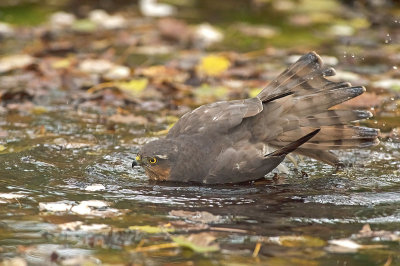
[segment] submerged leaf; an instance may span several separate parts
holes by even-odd
[[[342,238],[344,239],[334,239],[329,241],[330,245],[330,246],[326,248],[331,252],[342,253],[349,253],[358,251],[360,249],[377,249],[385,247],[384,245],[365,245],[359,244],[352,240],[347,238]]]
[[[204,211],[199,211],[195,212],[179,210],[173,210],[169,212],[169,215],[174,216],[181,218],[184,218],[191,221],[203,223],[213,223],[220,222],[221,220],[221,216],[217,215],[212,215],[214,214]]]
[[[129,230],[133,230],[145,232],[151,234],[163,233],[168,232],[173,232],[176,230],[172,228],[168,228],[160,226],[155,226],[145,225],[143,226],[131,226],[130,225]]]
[[[218,251],[220,248],[218,244],[212,244],[212,243],[216,238],[212,235],[210,233],[204,232],[205,233],[193,234],[192,234],[186,237],[187,236],[182,236],[172,237],[172,240],[180,245],[180,246],[188,248],[194,251],[199,253],[210,252]]]
[[[267,239],[271,242],[276,243],[282,246],[289,247],[321,247],[326,245],[326,242],[322,239],[309,236],[280,236],[276,237],[271,237]]]

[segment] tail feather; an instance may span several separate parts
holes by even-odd
[[[339,159],[330,150],[365,147],[373,146],[379,143],[378,138],[379,130],[363,127],[352,126],[351,122],[370,118],[372,114],[367,111],[345,110],[331,110],[332,107],[356,97],[365,92],[365,88],[361,86],[353,86],[348,82],[337,82],[331,81],[325,78],[335,75],[335,69],[323,66],[321,59],[316,53],[312,52],[303,56],[263,89],[257,97],[263,102],[263,111],[251,120],[252,133],[254,138],[286,152],[291,151],[320,160],[331,165],[339,165]],[[316,136],[290,151],[285,147],[291,147],[303,136],[308,136],[313,132]]]
[[[351,87],[351,83],[347,82],[332,82],[327,84],[323,87],[324,89],[325,90],[330,90],[344,88]]]
[[[265,155],[265,157],[270,156],[278,156],[285,155],[297,149],[297,148],[305,143],[314,137],[320,130],[321,129],[317,129],[300,138],[294,141],[287,144],[283,147],[269,154]]]
[[[374,146],[378,144],[379,144],[379,140],[375,138],[367,138],[363,139],[362,138],[358,139],[342,139],[326,141],[315,141],[306,143],[303,147],[306,149],[319,149],[330,150],[345,149],[364,148]]]
[[[365,119],[372,117],[372,113],[368,111],[348,110],[328,110],[319,114],[311,115],[300,119],[300,127],[315,127],[317,128],[321,126],[342,125],[346,124],[350,122],[357,121]]]
[[[308,115],[321,113],[334,106],[360,95],[365,92],[365,88],[361,86],[355,87],[349,87],[324,91],[312,94],[294,98],[292,102],[283,102],[285,98],[279,99],[278,101],[282,101],[282,105],[288,105],[286,109],[287,111],[295,114]]]
[[[257,97],[263,102],[267,102],[275,98],[280,95],[284,94],[293,89],[293,82],[301,83],[305,79],[301,79],[303,76],[310,75],[315,72],[321,73],[320,69],[322,65],[322,62],[319,56],[316,53],[312,52],[302,56],[299,60],[287,69],[274,80],[268,84],[269,85],[259,93]]]
[[[344,139],[354,140],[361,139],[374,139],[378,136],[379,130],[374,129],[365,127],[347,126],[326,126],[319,128],[321,129],[318,135],[317,135],[311,140],[317,142],[334,141]],[[298,137],[309,133],[310,131],[315,130],[315,128],[304,127],[285,132],[277,138],[278,141],[287,142],[291,142],[297,139]]]
[[[305,149],[301,147],[296,150],[296,153],[305,156],[318,160],[333,166],[337,166],[341,165],[341,163],[339,159],[335,154],[330,151],[322,150]]]

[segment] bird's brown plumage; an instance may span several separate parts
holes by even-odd
[[[364,93],[365,88],[358,86],[352,87],[350,83],[329,81],[326,77],[336,75],[333,68],[323,66],[321,59],[316,53],[312,52],[303,56],[262,90],[257,97],[243,100],[217,102],[202,106],[184,115],[169,132],[166,137],[144,145],[139,153],[146,163],[142,163],[152,179],[213,184],[218,183],[236,183],[259,179],[279,165],[288,153],[293,152],[307,156],[332,165],[340,165],[340,160],[329,150],[366,147],[378,144],[378,129],[352,126],[351,122],[368,118],[372,113],[365,111],[339,110],[330,108]],[[150,164],[151,158],[156,158],[157,163]]]

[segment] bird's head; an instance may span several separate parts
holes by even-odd
[[[151,180],[155,180],[164,181],[169,179],[171,170],[173,163],[177,160],[178,152],[178,146],[176,142],[172,140],[164,139],[160,139],[148,143],[143,146],[142,147],[136,157],[136,160],[132,162],[132,167],[139,165],[143,167]]]

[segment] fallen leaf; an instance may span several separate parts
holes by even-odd
[[[89,13],[89,20],[93,22],[98,26],[105,29],[110,30],[121,29],[125,27],[127,23],[126,19],[123,16],[119,15],[109,15],[106,11],[98,9],[94,10]]]
[[[107,60],[101,59],[86,59],[79,64],[79,69],[83,72],[87,73],[102,74],[106,73],[106,72],[111,70],[114,65],[113,63]]]
[[[352,240],[347,238],[343,238],[345,239],[337,239],[327,241],[329,242],[330,246],[327,247],[327,250],[331,252],[344,253],[350,253],[358,251],[360,249],[376,249],[386,247],[383,245],[363,245],[359,244]]]
[[[224,99],[226,98],[229,92],[229,88],[220,86],[216,87],[212,87],[206,84],[204,84],[200,87],[196,88],[197,89],[193,91],[199,104],[202,103],[212,102],[212,101]]]
[[[182,247],[188,248],[194,251],[194,252],[201,253],[218,251],[220,249],[218,244],[212,244],[216,238],[211,234],[206,232],[201,233],[197,234],[192,234],[188,236],[182,236],[172,237],[173,241],[178,244]]]
[[[231,64],[229,60],[226,57],[217,55],[209,55],[207,56],[202,58],[197,68],[200,72],[207,74],[205,75],[214,76],[218,76],[220,75],[229,68]]]
[[[182,220],[177,220],[175,221],[170,221],[170,223],[175,230],[178,231],[183,231],[187,232],[194,231],[202,231],[210,229],[210,227],[206,224],[200,223],[186,222]]]
[[[54,62],[53,62],[51,66],[56,69],[63,69],[68,68],[72,65],[73,61],[71,58],[64,58],[59,60],[58,60]]]
[[[139,0],[139,8],[141,12],[144,16],[153,17],[165,17],[173,15],[176,13],[176,9],[174,6],[167,4],[163,3],[159,3],[153,0]]]
[[[249,97],[253,98],[257,96],[262,90],[262,88],[254,88],[250,89],[249,93]]]
[[[39,203],[39,208],[41,211],[60,212],[65,212],[69,211],[72,207],[72,206],[73,205],[62,202],[50,202],[46,203]]]
[[[321,247],[326,245],[326,242],[322,239],[309,236],[279,236],[277,237],[271,237],[267,238],[267,241],[270,242],[278,244],[282,246],[289,247]]]
[[[349,249],[358,249],[362,247],[363,246],[357,243],[352,240],[348,239],[337,239],[335,240],[330,240],[329,243],[335,245]]]
[[[103,76],[104,78],[110,80],[122,80],[126,79],[130,77],[131,72],[130,68],[125,66],[116,65],[109,69]]]
[[[139,79],[133,79],[129,81],[125,82],[120,82],[116,83],[117,87],[124,91],[126,91],[133,95],[139,95],[147,87],[149,82],[147,78],[143,78]]]
[[[9,193],[0,193],[0,198],[7,199],[16,199],[26,197],[26,195],[19,194]]]
[[[197,48],[205,48],[222,41],[224,37],[223,33],[213,26],[208,23],[203,23],[199,25],[198,25],[194,31],[193,36],[193,42]]]
[[[15,33],[15,31],[12,26],[6,23],[2,22],[0,22],[0,36],[3,37],[10,37],[14,35]]]
[[[12,70],[24,68],[34,63],[36,59],[29,55],[19,54],[15,55],[12,55],[4,57],[0,59],[0,73],[2,73],[7,72]]]
[[[159,226],[153,226],[145,225],[143,226],[131,226],[130,225],[129,230],[133,230],[145,232],[151,234],[163,233],[168,232],[174,232],[175,230],[174,228],[170,228]]]
[[[181,20],[173,18],[164,18],[159,20],[157,26],[160,33],[164,38],[181,42],[185,42],[188,41],[190,33],[189,27],[187,25],[183,20]]]
[[[265,38],[270,38],[278,34],[279,32],[277,28],[266,25],[254,25],[242,23],[238,23],[240,24],[236,25],[237,29],[242,33],[246,35],[251,36]]]
[[[77,231],[82,224],[83,226],[83,222],[81,221],[73,221],[75,222],[71,222],[60,224],[58,224],[58,226],[61,230],[68,231],[66,230],[71,231]]]
[[[27,266],[28,264],[26,260],[22,258],[16,257],[12,258],[6,258],[1,262],[1,266]]]
[[[104,185],[100,184],[92,184],[94,185],[90,185],[85,188],[86,191],[100,191],[105,189]]]
[[[384,79],[372,83],[372,86],[379,88],[389,89],[395,91],[400,91],[400,79]]]
[[[59,29],[68,28],[72,26],[76,20],[76,18],[74,14],[69,13],[61,11],[60,12],[56,12],[51,15],[50,18],[50,24],[53,29]]]
[[[88,19],[80,19],[82,20],[77,20],[72,24],[71,29],[78,32],[89,33],[94,32],[97,28],[97,24],[92,21]]]
[[[169,212],[169,215],[181,218],[185,218],[186,219],[194,222],[207,223],[217,223],[222,221],[222,217],[218,215],[214,215],[211,213],[204,211],[196,211],[196,212],[180,210],[173,210]]]
[[[364,238],[374,238],[375,241],[379,239],[381,241],[400,241],[400,232],[398,231],[393,232],[384,230],[374,231],[372,230],[369,224],[365,224],[359,232],[360,233],[352,235],[352,238],[357,238],[355,239]]]
[[[84,232],[93,231],[97,231],[106,229],[110,227],[109,225],[103,224],[94,224],[86,225],[81,221],[73,221],[75,222],[71,222],[60,224],[58,224],[58,226],[61,230],[66,231],[86,231]]]
[[[128,115],[114,114],[108,118],[109,121],[114,123],[129,124],[146,125],[148,122],[147,118],[146,118],[142,116]]]

